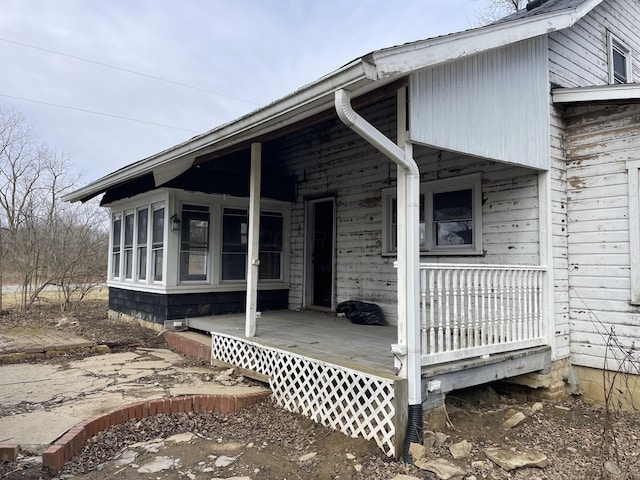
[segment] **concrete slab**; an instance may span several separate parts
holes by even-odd
[[[184,365],[184,357],[165,350],[138,349],[130,352],[106,354],[64,364],[17,364],[0,366],[0,406],[25,409],[26,404],[40,404],[30,406],[34,411],[0,417],[0,440],[14,444],[20,444],[24,452],[39,454],[72,426],[85,419],[112,411],[124,404],[164,397],[191,394],[231,394],[248,393],[265,390],[260,387],[239,386],[227,387],[214,382],[215,374],[213,369]]]

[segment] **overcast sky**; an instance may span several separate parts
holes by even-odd
[[[471,28],[478,25],[478,13],[488,5],[487,0],[0,0],[0,105],[20,112],[42,141],[54,149],[69,155],[75,168],[84,175],[81,185],[231,120],[292,91],[373,50]]]

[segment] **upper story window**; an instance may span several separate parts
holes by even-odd
[[[481,238],[482,216],[481,197],[481,182],[478,174],[461,178],[436,181],[421,184],[420,203],[420,253],[445,255],[460,254],[482,254]],[[383,191],[385,211],[385,230],[383,234],[383,253],[391,254],[397,252],[397,211],[396,188]]]
[[[630,48],[623,42],[609,32],[608,36],[609,56],[609,83],[614,84],[623,84],[633,82],[632,75],[632,53]]]
[[[200,281],[207,280],[208,272],[209,246],[209,231],[210,215],[208,206],[190,205],[183,205],[182,212],[181,231],[180,254],[180,281]]]

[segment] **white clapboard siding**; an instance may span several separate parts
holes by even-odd
[[[629,239],[629,222],[640,219],[629,219],[628,184],[626,162],[637,157],[640,150],[640,106],[617,106],[598,105],[589,107],[575,107],[567,110],[568,192],[569,199],[568,210],[569,255],[571,350],[574,364],[602,369],[606,358],[616,353],[608,340],[607,335],[613,327],[618,343],[629,346],[640,338],[640,309],[630,303],[631,288],[630,275],[630,255],[640,255],[639,245],[631,245]],[[617,368],[616,364],[609,364],[608,368]]]
[[[634,0],[611,0],[602,3],[570,29],[549,33],[549,42],[550,79],[553,84],[564,87],[570,87],[608,84],[608,74],[607,30],[611,31],[627,44],[634,45],[640,45],[640,31],[637,27],[637,23],[628,20],[632,18],[640,18],[640,3]],[[640,59],[638,49],[634,48],[634,78],[639,78],[640,70]]]
[[[397,305],[395,257],[382,255],[383,218],[382,189],[396,186],[396,166],[337,120],[332,119],[270,143],[265,148],[275,167],[296,176],[296,201],[291,207],[291,237],[290,308],[299,310],[303,305],[304,263],[305,199],[327,195],[335,195],[337,216],[336,277],[336,302],[355,299],[377,303],[382,307],[388,322],[397,322]],[[419,164],[422,182],[476,173],[482,174],[484,236],[482,244],[487,256],[458,258],[425,256],[424,261],[539,265],[538,204],[538,174],[530,169],[420,146],[415,146],[414,156]],[[359,110],[363,116],[391,138],[395,138],[395,98]]]
[[[593,166],[600,169],[599,174],[606,175],[623,172],[624,165],[610,169],[602,163],[614,163],[597,156],[603,154],[608,158],[606,152],[590,150],[589,141],[585,145],[567,144],[567,159],[564,153],[564,139],[582,133],[590,137],[589,128],[600,129],[601,125],[590,126],[590,121],[576,117],[565,126],[563,108],[551,106],[551,125],[552,227],[553,237],[556,358],[567,357],[574,348],[569,342],[568,330],[570,317],[568,291],[570,279],[578,275],[592,275],[591,271],[601,271],[605,279],[609,267],[617,269],[628,263],[628,254],[616,252],[604,255],[600,252],[578,253],[579,247],[572,247],[571,227],[585,220],[592,220],[593,232],[599,231],[609,228],[608,218],[626,219],[628,204],[622,185],[617,185],[618,194],[601,190],[595,195],[573,188],[568,177],[581,178],[581,174],[576,168]],[[611,30],[631,45],[638,46],[640,42],[640,32],[634,22],[629,22],[628,18],[640,18],[640,3],[632,0],[615,0],[602,3],[570,29],[550,33],[548,37],[549,53],[549,78],[553,87],[571,87],[608,84],[607,30]],[[639,79],[640,68],[639,47],[634,49],[634,78]],[[579,354],[582,363],[596,364],[591,357]],[[574,233],[587,233],[589,228],[580,224]],[[574,159],[571,155],[577,153],[576,148],[581,149],[581,156]],[[626,153],[616,152],[616,155],[626,157]],[[621,222],[615,222],[617,233]]]

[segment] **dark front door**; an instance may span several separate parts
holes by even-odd
[[[333,300],[334,262],[334,233],[335,227],[334,210],[334,198],[309,201],[307,215],[308,222],[307,251],[307,285],[306,289],[307,295],[307,306],[323,307],[331,309]]]

